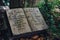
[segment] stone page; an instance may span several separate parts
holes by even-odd
[[[29,24],[31,27],[32,31],[34,31],[43,30],[48,28],[43,18],[41,13],[38,8],[24,8],[25,14],[28,20]]]
[[[27,21],[26,17],[25,16],[22,8],[18,8],[14,9],[11,9],[7,11],[7,16],[9,21],[9,25],[10,24],[13,35],[23,34],[24,33],[31,32],[31,30]]]

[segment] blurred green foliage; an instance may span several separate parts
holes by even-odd
[[[55,26],[55,22],[54,17],[52,13],[52,12],[55,8],[56,6],[60,6],[60,0],[51,0],[53,1],[46,0],[42,0],[38,3],[37,4],[37,5],[43,15],[45,19],[47,24],[48,24],[49,28],[48,31],[52,31],[50,32],[55,36],[57,35],[60,36],[60,32],[59,29],[56,28],[59,27],[60,29],[60,26]],[[59,14],[60,16],[60,14],[55,13],[57,14],[53,13],[58,16]],[[58,25],[60,25],[59,23]],[[56,35],[54,35],[54,34],[55,34]]]
[[[9,1],[11,0],[3,0],[3,2],[5,6],[9,6]]]

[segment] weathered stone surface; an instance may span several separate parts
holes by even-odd
[[[7,11],[7,14],[8,18],[11,28],[13,35],[23,34],[24,33],[31,32],[31,30],[28,24],[27,20],[25,16],[22,8],[17,8],[19,9],[12,9]]]
[[[23,8],[19,8],[15,9],[11,9],[7,11],[7,14],[8,18],[11,28],[13,34],[16,35],[25,33],[30,32],[36,31],[43,30],[48,28],[43,18],[41,13],[40,12],[38,8],[27,8],[21,9]]]
[[[40,12],[38,8],[24,8],[25,12],[25,16],[26,15],[29,22],[29,24],[31,27],[33,31],[35,31],[47,29],[47,26],[43,18],[41,13]]]

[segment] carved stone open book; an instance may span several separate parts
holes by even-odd
[[[43,30],[48,28],[40,12],[38,8],[22,8],[24,9],[20,8],[15,8],[17,9],[10,9],[7,11],[7,15],[9,22],[13,35],[17,35],[22,34],[29,32],[38,31],[39,30]]]

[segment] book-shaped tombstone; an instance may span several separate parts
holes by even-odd
[[[24,8],[25,14],[29,23],[30,26],[33,32],[34,31],[43,30],[48,28],[48,27],[43,18],[41,13],[40,12],[38,8]]]
[[[27,20],[25,16],[22,8],[19,8],[15,9],[11,9],[7,11],[7,15],[9,22],[13,35],[17,35],[29,32],[31,32],[31,30],[28,24]]]

